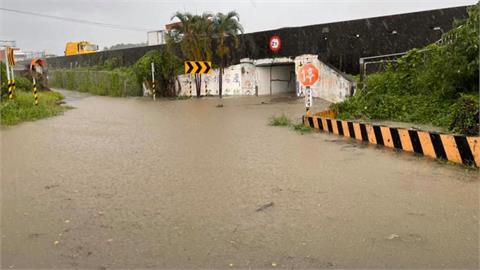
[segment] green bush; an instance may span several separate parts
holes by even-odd
[[[88,92],[95,95],[114,96],[142,96],[142,86],[138,83],[134,72],[129,68],[120,68],[109,71],[86,69],[62,69],[52,70],[49,72],[50,82],[49,80],[50,86],[60,88],[84,92]]]
[[[291,123],[290,119],[286,116],[282,114],[283,115],[278,116],[274,116],[270,118],[270,122],[268,123],[272,126],[287,126],[291,124]]]
[[[30,121],[56,115],[61,113],[67,109],[59,105],[58,101],[64,98],[60,93],[54,92],[39,92],[39,104],[35,106],[34,103],[34,98],[32,93],[22,92],[16,92],[14,100],[6,99],[0,102],[0,117],[2,125],[13,125],[25,121]]]
[[[176,76],[181,73],[181,67],[182,67],[180,59],[167,49],[162,50],[152,50],[146,53],[143,57],[138,60],[134,66],[134,69],[137,80],[140,84],[146,81],[151,81],[151,63],[154,62],[155,72],[155,80],[158,84],[157,91],[160,96],[175,96],[175,84]]]
[[[117,57],[111,57],[113,58],[106,59],[103,63],[103,69],[112,70],[113,70],[120,66],[120,62],[121,62],[119,58]]]
[[[66,83],[65,88],[68,89],[76,89],[76,87],[77,83],[75,79],[76,71],[72,70],[66,70],[65,74],[66,76]]]
[[[33,84],[31,80],[24,77],[18,76],[15,79],[16,86],[15,87],[16,90],[25,91],[33,91]]]
[[[18,91],[33,91],[33,84],[31,80],[25,77],[16,75],[15,79],[15,83],[16,85],[15,90]],[[2,99],[7,96],[8,91],[7,78],[6,71],[6,67],[5,63],[1,62],[0,61],[1,83],[1,97]]]
[[[432,44],[421,50],[414,49],[398,59],[396,63],[388,65],[385,72],[370,75],[366,77],[363,89],[359,89],[354,96],[341,103],[331,105],[331,107],[341,119],[371,119],[400,121],[434,125],[453,132],[458,132],[470,135],[478,135],[478,124],[475,130],[473,123],[475,119],[474,115],[478,108],[478,100],[471,96],[478,96],[479,67],[478,40],[479,33],[478,4],[473,8],[469,10],[469,18],[461,22],[455,22],[455,28],[443,35],[441,44]]]
[[[285,126],[289,127],[303,135],[304,133],[308,133],[313,131],[313,128],[307,126],[302,122],[297,123],[293,123],[288,117],[283,114],[279,116],[274,116],[270,118],[269,125],[274,126]]]
[[[6,66],[4,62],[0,62],[0,74],[1,78],[0,93],[0,99],[3,99],[7,94],[8,89],[7,84]]]
[[[462,95],[452,107],[452,112],[449,125],[450,129],[454,132],[464,134],[479,135],[479,96],[471,95]]]
[[[293,125],[292,124],[292,128],[296,131],[300,133],[302,136],[305,133],[309,133],[313,131],[313,129],[311,127],[307,126],[303,123],[298,123]]]

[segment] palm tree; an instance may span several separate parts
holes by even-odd
[[[239,17],[238,13],[234,11],[231,11],[226,14],[221,13],[217,13],[213,20],[212,26],[212,30],[216,39],[217,44],[216,53],[220,58],[219,86],[219,97],[222,98],[222,80],[224,69],[224,60],[225,56],[229,54],[229,48],[225,45],[225,41],[226,37],[232,37],[236,48],[239,44],[238,34],[243,32],[243,28],[239,21]]]
[[[207,61],[211,61],[211,34],[212,14],[208,13],[204,13],[201,15],[193,15],[190,13],[185,13],[177,12],[170,20],[177,19],[181,22],[174,26],[172,30],[170,31],[169,36],[175,42],[179,42],[182,51],[184,55],[188,60]],[[195,78],[197,97],[200,97],[201,81],[201,76],[199,73]]]

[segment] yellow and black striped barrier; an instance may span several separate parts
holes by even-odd
[[[480,167],[480,137],[476,136],[453,135],[410,129],[391,127],[340,120],[317,116],[303,116],[303,123],[307,126],[323,131],[328,132],[366,142],[387,147],[415,153],[433,158],[447,160],[469,166]]]
[[[38,100],[37,89],[37,85],[35,79],[33,81],[33,94],[35,102],[33,103],[36,105],[38,105]]]
[[[9,99],[13,99],[13,93],[15,89],[15,80],[8,80],[8,84],[7,82],[8,88],[8,93]]]
[[[156,96],[156,85],[155,81],[152,81],[152,86],[153,96],[154,100]]]
[[[8,82],[7,81],[8,87],[8,93],[9,99],[13,99],[13,95],[15,88],[15,81],[14,72],[13,68],[15,65],[14,48],[6,47],[5,54],[6,52],[6,70]]]

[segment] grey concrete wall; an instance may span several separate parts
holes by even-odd
[[[269,95],[270,93],[270,67],[266,66],[262,67],[256,67],[255,70],[255,74],[257,85],[258,91],[258,95]]]
[[[258,89],[258,95],[274,95],[285,94],[303,96],[305,92],[305,88],[298,82],[298,75],[302,66],[308,63],[312,64],[318,69],[319,77],[318,81],[311,87],[313,96],[321,98],[330,102],[337,102],[342,101],[347,97],[351,95],[354,86],[354,82],[348,79],[346,75],[320,61],[316,55],[301,55],[294,59],[282,58],[273,60],[267,59],[256,61],[247,61],[237,65],[233,65],[226,68],[223,77],[223,93],[225,96],[234,95],[256,95],[255,89]],[[218,69],[216,69],[210,74],[206,74],[202,75],[201,95],[218,95],[218,82],[219,78]],[[177,88],[179,95],[192,96],[196,96],[194,77],[190,75],[179,75],[180,86]]]
[[[308,63],[312,64],[318,69],[318,81],[311,86],[312,92],[312,96],[321,98],[330,102],[339,102],[344,101],[346,97],[351,96],[354,88],[354,82],[350,80],[343,74],[334,68],[324,63],[318,59],[317,55],[303,55],[295,58],[295,66],[297,77],[300,72],[302,66]],[[302,96],[305,92],[305,88],[301,84],[297,83],[297,95]]]
[[[289,65],[273,66],[272,69],[272,78],[271,82],[272,86],[272,94],[296,94],[295,87],[295,83],[296,79],[295,72],[295,66],[293,63]]]
[[[231,54],[226,58],[229,65],[239,63],[240,59],[245,58],[255,59],[270,58],[274,56],[269,50],[268,41],[272,35],[279,35],[282,40],[282,48],[274,57],[294,57],[304,54],[313,54],[318,55],[320,60],[331,65],[344,72],[354,74],[358,73],[359,69],[358,60],[362,57],[401,52],[414,48],[422,47],[438,40],[441,36],[441,32],[432,29],[439,26],[445,32],[452,28],[452,24],[455,19],[463,19],[467,17],[466,6],[459,7],[364,19],[280,29],[259,32],[242,35],[241,47],[237,48],[231,47]],[[131,65],[148,51],[154,49],[162,49],[164,46],[151,46],[101,52],[93,54],[50,58],[46,59],[51,68],[78,66],[85,66],[102,64],[105,60],[114,57],[120,60],[121,65]],[[217,59],[212,59],[217,63]]]

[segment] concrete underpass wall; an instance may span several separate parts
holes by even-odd
[[[270,67],[256,67],[255,70],[255,74],[258,92],[258,95],[269,95],[270,93]]]
[[[287,65],[257,66],[255,68],[255,74],[258,90],[258,95],[267,95],[288,94],[288,93],[295,94],[295,67],[293,63]]]
[[[296,57],[294,60],[288,58],[272,60],[273,59],[263,59],[256,61],[247,62],[225,68],[223,79],[223,94],[226,96],[249,95],[262,95],[295,94],[302,97],[305,89],[298,81],[297,77],[301,66],[307,63],[311,63],[317,67],[319,71],[319,79],[317,83],[311,87],[313,96],[332,102],[339,102],[344,100],[353,93],[355,83],[349,79],[342,73],[320,61],[316,55],[304,55]],[[206,74],[202,75],[201,95],[218,95],[218,82],[219,78],[218,69],[216,69],[210,74]],[[182,96],[196,96],[194,77],[190,75],[180,75],[179,78],[181,89],[177,89],[177,93]]]
[[[295,65],[296,75],[298,75],[302,66],[308,63],[310,63],[317,67],[319,71],[319,80],[311,88],[313,97],[321,98],[331,102],[340,102],[345,100],[345,98],[353,94],[355,83],[347,78],[344,74],[320,61],[316,55],[303,55],[295,58]],[[305,87],[298,83],[297,84],[297,95],[299,96],[304,95]]]
[[[255,88],[256,84],[255,75],[255,66],[250,63],[244,63],[232,66],[225,68],[223,76],[223,82],[222,87],[223,91],[223,95],[227,96],[234,95],[255,95]],[[219,70],[215,69],[211,74],[202,74],[201,96],[212,95],[219,95]],[[181,86],[179,90],[177,85],[177,93],[181,96],[196,96],[196,89],[193,75],[179,75],[179,79]]]
[[[258,59],[270,58],[273,56],[268,46],[269,40],[272,35],[279,35],[282,41],[282,47],[275,57],[293,57],[305,54],[317,54],[322,61],[334,66],[345,73],[356,74],[359,70],[359,58],[363,57],[402,52],[415,48],[419,48],[432,43],[440,39],[442,32],[446,32],[452,28],[452,24],[455,19],[463,19],[467,17],[466,7],[457,7],[362,19],[297,27],[290,27],[241,35],[240,47],[236,48],[231,40],[227,39],[227,44],[230,48],[230,54],[226,58],[227,64],[238,64],[243,58]],[[61,57],[47,58],[47,64],[52,68],[65,68],[101,65],[108,59],[116,58],[123,67],[133,64],[149,50],[158,50],[165,49],[162,45],[99,52],[94,54],[89,54]],[[184,58],[177,47],[179,57]],[[214,56],[213,62],[218,63],[218,59]]]
[[[272,94],[286,94],[290,93],[295,94],[295,84],[296,80],[295,71],[295,64],[290,65],[274,66],[272,68],[272,77],[271,81],[272,89]]]

